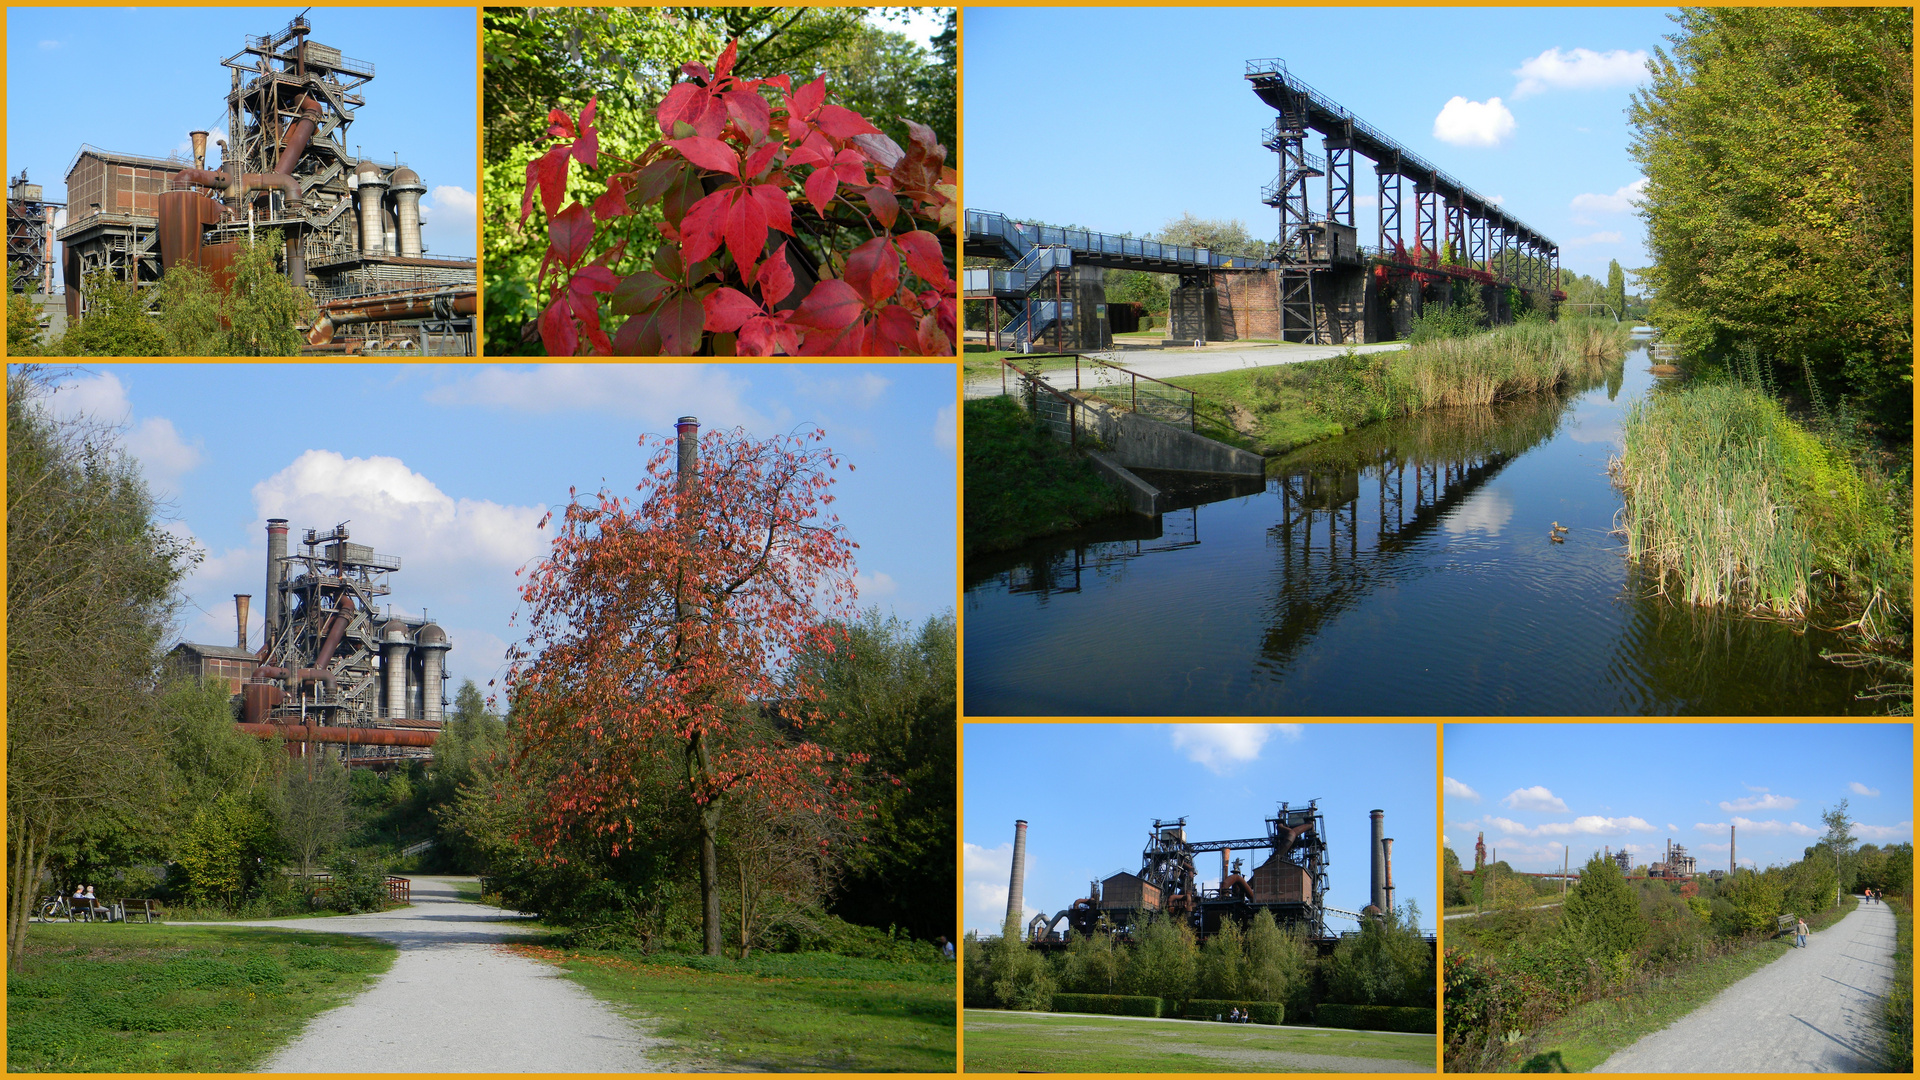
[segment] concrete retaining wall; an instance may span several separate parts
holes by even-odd
[[[1217,475],[1265,476],[1263,457],[1128,411],[1089,401],[1077,411],[1082,427],[1108,448],[1111,458],[1122,467]]]
[[[1158,516],[1164,508],[1165,496],[1157,489],[1120,464],[1108,453],[1096,450],[1087,450],[1089,463],[1118,490],[1126,500],[1130,512],[1149,517]]]

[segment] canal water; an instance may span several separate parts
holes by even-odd
[[[1836,634],[1770,621],[1710,614],[1666,601],[1625,559],[1614,519],[1621,504],[1606,475],[1628,402],[1655,387],[1645,349],[1637,345],[1605,381],[1575,393],[1482,409],[1450,410],[1376,425],[1270,463],[1267,481],[1181,491],[1184,509],[1045,539],[1019,550],[968,560],[965,600],[965,710],[972,716],[1155,715],[1834,715],[1875,710],[1854,697],[1873,677],[1819,660],[1821,651],[1848,651]]]

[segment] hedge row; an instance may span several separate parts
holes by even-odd
[[[1320,1026],[1366,1030],[1403,1032],[1431,1034],[1436,1032],[1436,1010],[1430,1008],[1322,1004],[1316,1008],[1315,1019]]]
[[[1152,996],[1133,996],[1063,993],[1054,993],[1052,1000],[1052,1011],[1158,1018],[1162,1015],[1160,998]]]
[[[1285,1004],[1277,1002],[1254,1002],[1213,999],[1193,999],[1188,1002],[1184,1014],[1187,1019],[1210,1020],[1217,1016],[1223,1018],[1237,1008],[1250,1015],[1252,1022],[1263,1024],[1278,1025],[1282,1023]]]

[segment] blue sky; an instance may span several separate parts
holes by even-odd
[[[252,593],[251,637],[257,646],[263,601],[266,518],[286,517],[293,535],[350,519],[353,539],[403,559],[390,599],[400,611],[425,612],[446,628],[455,646],[447,659],[455,689],[464,677],[484,685],[501,673],[517,599],[515,570],[545,551],[551,534],[536,527],[547,510],[565,506],[570,486],[589,494],[604,485],[631,496],[648,455],[636,445],[640,434],[671,435],[677,415],[696,415],[705,429],[740,426],[760,438],[816,423],[843,458],[833,504],[855,544],[861,608],[875,606],[915,623],[954,606],[956,591],[955,375],[951,364],[847,365],[211,365],[137,364],[84,368],[54,398],[54,409],[125,425],[124,445],[137,457],[177,529],[201,544],[207,559],[185,585],[190,601],[179,622],[183,640],[230,645],[235,639],[232,593]]]
[[[1883,844],[1912,841],[1913,735],[1911,724],[1740,725],[1736,724],[1498,725],[1450,724],[1445,730],[1445,841],[1470,868],[1477,834],[1516,870],[1538,872],[1561,868],[1564,849],[1576,866],[1604,847],[1633,850],[1636,864],[1659,860],[1668,839],[1686,846],[1704,870],[1727,867],[1730,825],[1740,865],[1759,868],[1796,862],[1825,831],[1820,815],[1846,799],[1857,839]]]
[[[1275,114],[1254,95],[1243,75],[1247,59],[1278,58],[1300,79],[1560,244],[1563,267],[1603,279],[1610,258],[1629,268],[1646,265],[1644,231],[1629,202],[1642,175],[1628,154],[1626,108],[1645,59],[1675,29],[1662,8],[1584,8],[1044,8],[974,7],[965,12],[966,205],[1030,220],[1145,235],[1187,211],[1204,218],[1243,220],[1254,237],[1273,238],[1278,212],[1260,203],[1260,188],[1275,179],[1277,156],[1258,141]],[[1376,182],[1370,164],[1355,161],[1356,222],[1369,245],[1377,232]],[[1312,181],[1312,209],[1324,210],[1325,181]],[[1413,227],[1411,191],[1404,198],[1407,236]],[[1324,153],[1315,134],[1308,149]]]
[[[971,724],[964,730],[965,929],[997,935],[1006,910],[1015,820],[1029,821],[1023,919],[1042,912],[1050,916],[1086,894],[1088,882],[1124,870],[1135,872],[1153,819],[1187,817],[1189,840],[1223,840],[1260,836],[1282,800],[1300,806],[1317,797],[1326,821],[1330,850],[1329,905],[1357,911],[1370,902],[1370,810],[1383,809],[1386,835],[1394,838],[1393,875],[1398,903],[1417,902],[1423,928],[1435,925],[1436,848],[1431,841],[1434,823],[1435,729],[1432,725],[1282,724]],[[1203,884],[1217,885],[1220,877],[1217,855],[1197,860]],[[1329,917],[1329,929],[1354,929],[1350,921]]]
[[[190,154],[189,130],[204,129],[223,136],[231,72],[220,62],[244,48],[246,37],[276,33],[304,8],[281,8],[9,8],[7,12],[7,169],[10,177],[25,169],[51,200],[64,201],[66,170],[83,143],[122,153],[162,156],[176,150]],[[433,255],[473,255],[477,183],[477,27],[474,8],[316,7],[308,11],[313,41],[338,48],[345,56],[374,64],[376,77],[359,91],[367,101],[345,133],[348,147],[363,147],[366,157],[391,161],[395,152],[420,175],[429,192],[422,200],[425,242]]]

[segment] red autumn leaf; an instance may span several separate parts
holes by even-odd
[[[689,161],[703,169],[727,173],[738,177],[740,166],[738,155],[729,145],[717,139],[697,136],[692,138],[671,140],[667,143]]]
[[[937,238],[931,233],[924,230],[915,230],[893,238],[902,252],[909,269],[935,288],[945,288],[950,282],[941,247]]]
[[[820,107],[817,117],[812,121],[825,133],[835,138],[846,140],[865,134],[876,134],[880,131],[858,113],[841,106],[825,104]]]
[[[703,304],[705,316],[703,325],[705,330],[729,333],[736,331],[749,319],[762,313],[760,305],[747,295],[732,288],[721,288],[707,295]]]
[[[575,292],[589,294],[603,292],[614,292],[620,281],[611,269],[600,265],[590,265],[581,269],[569,282],[569,289]]]
[[[681,223],[682,245],[681,257],[685,265],[697,264],[718,249],[724,241],[729,207],[738,188],[728,188],[706,196],[692,206]]]
[[[827,165],[831,164],[833,149],[831,143],[817,135],[810,135],[789,151],[787,162],[789,167],[804,165]]]
[[[905,154],[894,141],[884,134],[877,133],[857,135],[850,140],[866,158],[882,168],[891,169],[895,167],[905,158]]]
[[[877,305],[892,297],[898,286],[898,257],[887,237],[876,237],[859,246],[846,257],[845,282],[868,303]]]
[[[727,213],[725,239],[728,252],[743,272],[758,261],[764,247],[768,230],[766,210],[759,199],[752,197],[742,189],[735,188],[728,192],[738,196]]]
[[[829,168],[817,168],[808,177],[804,185],[805,196],[818,213],[824,215],[838,188],[838,180],[833,170]]]
[[[791,96],[790,112],[804,118],[809,118],[822,107],[825,99],[825,87],[824,76],[820,76],[795,91]]]
[[[631,201],[640,205],[644,205],[662,198],[673,183],[687,169],[682,163],[668,158],[663,158],[640,170],[635,178]]]
[[[672,136],[676,121],[692,124],[706,107],[709,97],[708,90],[693,82],[679,82],[672,87],[656,111],[656,118],[663,132]]]
[[[782,143],[776,140],[766,143],[752,152],[748,157],[742,172],[743,179],[750,181],[762,178],[784,148]]]
[[[613,291],[613,306],[615,313],[623,315],[633,315],[651,309],[674,284],[652,270],[643,270],[618,282]]]
[[[573,312],[593,347],[593,355],[608,355],[611,351],[611,344],[600,327],[598,307],[590,292],[573,290],[569,288],[569,297]]]
[[[738,40],[734,39],[730,42],[717,59],[714,74],[715,81],[723,79],[730,74],[737,57]]]
[[[874,323],[874,346],[882,355],[917,354],[919,350],[919,337],[917,321],[909,311],[897,305],[889,305],[878,310]]]
[[[862,306],[860,297],[847,282],[836,279],[824,279],[816,282],[790,320],[800,325],[827,330],[839,330],[858,317]]]
[[[757,140],[765,137],[771,124],[771,108],[767,100],[755,90],[736,90],[722,94],[728,114],[752,139]]]
[[[957,332],[956,323],[957,319],[955,307],[956,303],[951,295],[942,298],[936,310],[940,327],[950,343],[956,338]]]
[[[582,111],[579,118],[580,129],[583,133],[595,131],[594,120],[597,110],[597,94],[591,97],[589,103]]]
[[[524,193],[521,220],[523,224],[530,212],[534,192],[537,186],[545,212],[551,217],[563,201],[569,158],[569,147],[557,144],[527,166],[527,185]]]
[[[801,348],[801,355],[820,356],[852,356],[867,355],[870,342],[870,325],[865,319],[856,319],[837,334],[810,334]]]
[[[786,260],[787,245],[784,241],[768,258],[760,268],[757,282],[764,300],[769,307],[777,305],[792,292],[794,281],[793,273]]]
[[[595,220],[604,221],[631,213],[627,199],[628,182],[617,177],[609,181],[608,190],[593,201],[592,213]]]
[[[842,182],[852,185],[865,185],[867,177],[866,165],[861,155],[854,150],[840,150],[833,159],[833,169]]]
[[[589,131],[583,133],[574,143],[572,149],[572,156],[588,169],[597,168],[598,137],[596,132]]]
[[[679,356],[693,355],[701,347],[705,315],[701,301],[688,292],[671,295],[658,309],[660,346],[660,355]]]
[[[920,319],[917,329],[920,356],[943,356],[952,354],[952,344],[941,331],[935,315],[927,314]]]
[[[659,355],[658,319],[656,313],[649,312],[629,317],[616,332],[612,342],[614,355],[631,356],[641,355],[650,356]]]
[[[756,185],[749,189],[749,196],[759,202],[766,219],[768,227],[792,235],[791,218],[791,206],[783,189],[776,185],[770,184]]]
[[[540,332],[544,346],[549,356],[573,356],[577,350],[578,342],[577,333],[567,299],[564,295],[552,302],[545,310],[540,319]]]
[[[551,110],[548,117],[549,123],[547,134],[551,137],[572,139],[576,134],[573,119],[564,111],[556,107]]]
[[[575,202],[551,220],[549,227],[549,246],[563,264],[570,268],[578,262],[590,246],[594,235],[593,221],[586,206]]]
[[[898,215],[899,205],[893,193],[879,186],[868,187],[865,193],[865,200],[869,209],[880,221],[883,227],[891,229]]]
[[[910,120],[906,120],[911,146],[917,149],[925,156],[944,156],[944,152],[939,146],[937,137],[929,126]]]

